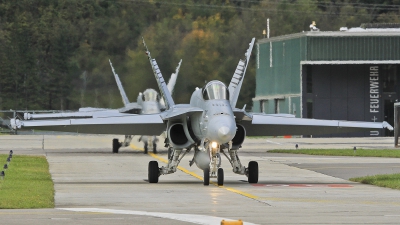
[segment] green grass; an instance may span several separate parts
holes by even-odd
[[[280,153],[301,154],[314,155],[337,156],[349,156],[370,157],[381,157],[400,158],[400,148],[399,150],[395,149],[358,149],[355,151],[352,149],[302,149],[298,150],[271,150],[267,152],[270,153]]]
[[[9,167],[5,172],[5,176],[4,180],[0,180],[0,209],[20,209],[43,208],[54,208],[54,188],[50,173],[49,172],[49,166],[45,156],[28,156],[16,155],[15,152],[9,166]],[[9,155],[0,155],[0,165],[2,170],[8,156]]]
[[[359,182],[365,184],[369,184],[377,186],[390,188],[395,189],[400,189],[400,174],[398,173],[396,174],[390,174],[380,175],[361,177],[355,178],[351,178],[350,180],[355,182]]]

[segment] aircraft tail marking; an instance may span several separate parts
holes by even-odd
[[[240,91],[246,71],[249,61],[251,54],[252,49],[254,45],[255,38],[254,37],[250,43],[249,42],[249,47],[246,52],[245,55],[245,59],[240,59],[234,74],[232,78],[228,88],[230,95],[230,103],[233,109],[234,108],[235,108]]]
[[[157,63],[155,59],[152,59],[149,51],[148,50],[147,45],[146,45],[143,37],[142,36],[143,42],[143,43],[146,49],[146,53],[150,62],[154,74],[160,90],[161,94],[163,97],[165,101],[167,108],[167,109],[173,107],[175,104],[173,100],[172,96],[162,75]]]
[[[118,74],[116,74],[111,62],[109,58],[109,62],[113,73],[115,77],[116,82],[122,98],[122,100],[125,106],[126,106],[130,103],[128,98],[125,92],[121,82],[119,78]]]

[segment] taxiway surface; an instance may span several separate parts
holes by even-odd
[[[135,141],[130,148],[121,148],[119,154],[111,154],[111,141],[114,136],[88,135],[38,136],[0,136],[0,154],[7,154],[10,149],[14,149],[14,154],[41,154],[47,157],[55,187],[55,209],[15,210],[0,210],[0,220],[2,224],[130,224],[220,224],[221,220],[243,220],[247,224],[398,224],[400,219],[400,191],[351,182],[344,175],[355,174],[362,176],[378,170],[382,173],[389,173],[396,170],[400,164],[400,159],[385,158],[337,157],[305,156],[266,153],[271,149],[293,149],[296,143],[302,148],[350,148],[354,146],[366,148],[393,148],[393,138],[291,138],[247,139],[239,153],[244,166],[251,160],[258,161],[260,174],[259,183],[252,185],[247,182],[247,177],[234,174],[228,161],[224,157],[222,163],[225,173],[225,185],[221,187],[215,185],[216,181],[208,186],[202,186],[202,171],[195,166],[190,167],[188,162],[194,156],[190,153],[182,160],[179,170],[174,174],[161,176],[158,184],[148,184],[147,179],[147,168],[149,160],[157,160],[162,166],[167,156],[166,150],[160,150],[158,155],[151,154],[145,155],[140,149],[140,144]]]

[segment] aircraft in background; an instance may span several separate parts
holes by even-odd
[[[117,109],[98,108],[88,107],[81,108],[76,112],[48,113],[36,114],[28,113],[24,113],[24,120],[37,120],[60,119],[72,119],[95,118],[100,118],[106,116],[117,116],[121,113],[134,114],[152,114],[159,113],[165,110],[165,104],[156,90],[150,88],[145,90],[143,93],[140,92],[137,98],[137,102],[130,102],[125,92],[121,82],[110,60],[109,61],[110,65],[123,101],[124,107]],[[157,153],[157,145],[158,139],[156,135],[149,136],[145,135],[141,135],[138,140],[144,143],[144,153],[148,154],[148,149],[152,149],[153,153]],[[120,147],[125,147],[129,146],[132,139],[133,139],[133,135],[125,134],[125,138],[123,142],[119,142],[119,139],[116,138],[112,140],[112,153],[118,153]],[[182,61],[181,59],[176,69],[172,74],[168,83],[168,90],[172,93],[175,85]]]
[[[251,160],[246,168],[241,162],[238,155],[238,151],[247,136],[309,135],[377,130],[382,128],[393,129],[387,122],[363,122],[328,120],[307,119],[284,115],[271,115],[260,113],[249,113],[245,111],[245,106],[241,109],[236,108],[237,101],[254,44],[255,38],[253,38],[245,54],[245,58],[240,60],[228,87],[223,82],[216,80],[210,81],[202,88],[196,88],[191,97],[189,104],[175,104],[155,59],[153,60],[143,39],[143,43],[161,93],[165,101],[166,110],[160,113],[145,115],[135,115],[122,113],[117,116],[108,116],[85,119],[51,120],[41,121],[22,121],[14,118],[11,123],[15,130],[22,127],[30,128],[83,133],[110,134],[157,135],[166,130],[167,135],[167,144],[172,150],[168,157],[168,165],[159,167],[157,161],[150,161],[148,165],[148,182],[157,184],[160,175],[164,175],[174,173],[182,159],[189,151],[194,150],[194,155],[189,165],[196,164],[204,173],[203,185],[209,185],[210,177],[217,178],[218,185],[224,185],[224,173],[221,163],[220,152],[229,160],[234,173],[247,176],[249,183],[258,183],[258,163]]]

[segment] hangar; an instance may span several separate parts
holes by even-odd
[[[393,126],[393,103],[400,101],[400,24],[363,24],[358,28],[342,28],[338,31],[311,31],[257,40],[256,96],[253,100],[253,111],[268,113],[286,113],[293,114],[297,117],[306,118],[343,120],[366,121],[387,121]],[[359,133],[335,135],[328,136],[345,136],[349,137],[364,136],[393,136],[393,133],[383,131],[377,132]]]

